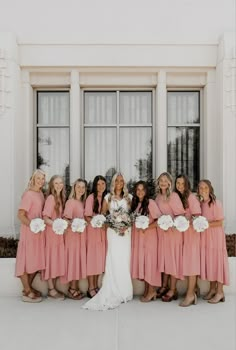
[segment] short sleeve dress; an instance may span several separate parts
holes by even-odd
[[[153,286],[161,286],[161,274],[158,270],[158,261],[157,257],[158,253],[158,246],[157,227],[149,228],[145,230],[145,233],[139,232],[133,223],[131,238],[132,237],[131,267],[131,274],[132,278],[146,281],[149,284]],[[152,224],[157,218],[161,216],[160,210],[154,200],[150,199],[148,207],[149,213],[149,224]],[[141,204],[139,204],[135,212],[139,212]]]
[[[46,246],[46,265],[45,270],[42,277],[46,280],[53,278],[60,277],[65,275],[65,252],[64,239],[64,235],[59,235],[54,232],[51,225],[47,225],[45,230]],[[48,216],[52,221],[58,218],[62,218],[63,211],[61,206],[59,210],[59,214],[58,216],[55,210],[55,201],[53,195],[49,195],[46,200],[43,212],[43,217]]]
[[[184,279],[183,274],[183,233],[171,228],[165,231],[158,227],[158,267],[159,271],[173,276],[179,279]],[[160,194],[156,197],[156,202],[162,215],[171,215],[172,218],[179,215],[185,215],[185,211],[183,207],[182,203],[177,193],[172,192],[169,198],[167,199]]]
[[[35,272],[40,271],[45,269],[45,240],[44,231],[36,234],[32,232],[28,226],[21,224],[20,231],[20,239],[18,245],[16,261],[16,268],[15,275],[19,277],[26,273],[30,274]],[[23,195],[19,208],[25,211],[29,220],[37,218],[42,218],[42,213],[44,202],[44,197],[42,192],[38,192],[30,190],[27,190]]]
[[[60,279],[62,283],[66,283],[70,282],[74,280],[78,280],[86,278],[87,274],[86,273],[86,227],[83,233],[72,232],[71,226],[69,226],[64,236],[65,236],[65,275],[62,277]],[[66,219],[72,220],[75,218],[84,218],[84,203],[75,199],[69,199],[66,203],[63,215]]]
[[[229,286],[229,269],[227,252],[226,247],[225,234],[222,226],[217,227],[210,227],[201,233],[201,279],[211,281],[216,281],[224,284]],[[217,200],[209,206],[208,202],[201,202],[202,215],[206,217],[210,223],[212,221],[223,220],[224,218],[222,205],[219,200]]]

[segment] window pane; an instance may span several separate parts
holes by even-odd
[[[94,125],[103,124],[107,125],[108,124],[116,124],[116,92],[85,92],[85,124],[90,124]]]
[[[38,153],[37,166],[46,172],[48,179],[55,174],[65,177],[66,183],[69,183],[69,128],[38,128]]]
[[[168,127],[168,170],[172,175],[174,177],[181,173],[186,174],[189,178],[194,190],[196,189],[199,178],[199,167],[200,163],[199,159],[200,151],[199,143],[200,137],[200,127]]]
[[[151,139],[152,129],[147,127],[145,128],[120,128],[120,169],[124,174],[128,182],[129,180],[136,181],[140,179],[146,180],[152,178],[152,144]]]
[[[152,93],[150,92],[120,92],[120,124],[151,124],[152,106],[151,101]]]
[[[38,124],[45,125],[69,125],[69,113],[70,109],[69,102],[69,92],[38,92]]]
[[[86,128],[85,131],[85,177],[87,181],[92,181],[96,175],[102,175],[106,177],[109,183],[109,181],[115,172],[117,162],[116,157],[116,128]]]
[[[200,123],[199,102],[199,92],[195,91],[196,92],[168,92],[168,103],[167,107],[168,111],[168,124],[175,125],[187,124],[192,123]]]

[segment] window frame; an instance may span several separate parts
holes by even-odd
[[[82,165],[82,175],[84,178],[85,174],[85,128],[90,126],[91,128],[98,127],[113,127],[118,129],[117,134],[116,147],[117,167],[117,171],[121,170],[120,169],[119,146],[119,129],[127,127],[151,127],[152,147],[152,177],[155,177],[156,156],[155,147],[156,143],[155,136],[156,120],[155,97],[156,89],[151,87],[145,87],[141,88],[131,87],[130,88],[124,87],[97,87],[89,88],[81,88],[81,111],[82,121],[81,126],[82,130],[81,147],[82,157],[81,155]],[[119,125],[119,102],[120,92],[151,92],[151,113],[152,123],[142,124],[123,124]],[[92,125],[85,124],[85,92],[112,92],[116,93],[116,110],[117,118],[115,126],[110,124],[105,125],[101,125],[97,124],[96,125]]]

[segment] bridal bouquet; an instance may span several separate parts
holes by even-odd
[[[32,219],[30,223],[30,230],[34,233],[36,234],[40,232],[44,231],[46,226],[44,220],[40,218],[34,218],[36,219]]]
[[[136,217],[135,224],[136,228],[138,229],[142,229],[144,230],[148,228],[149,224],[149,220],[148,216],[143,215],[139,215]]]
[[[68,225],[67,221],[63,219],[59,218],[57,220],[56,218],[53,222],[52,228],[54,232],[55,233],[59,235],[63,235],[64,231],[67,229]]]
[[[93,216],[90,223],[92,224],[90,225],[94,228],[101,228],[105,222],[106,221],[106,217],[103,215],[99,214],[94,216]]]
[[[162,230],[166,231],[170,228],[173,227],[174,224],[171,216],[169,215],[162,215],[162,216],[158,218],[157,223],[158,225]]]
[[[199,217],[194,217],[193,220],[193,226],[194,230],[198,232],[202,232],[209,227],[209,224],[207,219],[203,216],[197,216]]]
[[[72,223],[71,226],[72,232],[77,232],[81,233],[84,232],[85,228],[87,224],[87,223],[84,219],[78,218],[74,218]]]
[[[110,228],[111,228],[120,235],[124,236],[124,232],[121,232],[121,230],[129,228],[131,226],[132,222],[131,218],[129,213],[121,207],[120,207],[117,209],[112,211],[112,213],[111,213],[106,216],[106,222]]]
[[[189,227],[189,222],[186,218],[185,216],[179,215],[181,216],[177,216],[174,220],[174,226],[177,230],[181,232],[185,232]]]

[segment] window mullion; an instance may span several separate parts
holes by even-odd
[[[120,130],[119,126],[120,118],[120,110],[119,106],[120,100],[120,95],[118,90],[117,93],[117,103],[116,107],[117,118],[116,123],[117,121],[117,133],[116,148],[117,166],[117,171],[120,172]]]

